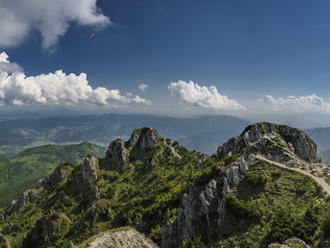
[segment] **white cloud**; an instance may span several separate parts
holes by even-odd
[[[187,82],[183,81],[176,82],[172,82],[167,86],[173,96],[177,97],[178,99],[186,104],[206,109],[215,110],[243,110],[246,108],[240,104],[237,100],[228,98],[227,96],[220,94],[215,86],[205,87],[207,86],[201,86],[196,83],[192,81]]]
[[[145,84],[140,84],[138,87],[140,91],[141,91],[145,92],[148,87],[149,89],[149,85]]]
[[[22,72],[22,68],[18,65],[14,63],[10,63],[8,60],[8,56],[5,52],[1,52],[3,53],[0,53],[0,71],[5,71],[9,73],[16,72]]]
[[[80,25],[94,25],[103,27],[111,23],[109,18],[103,15],[100,10],[96,5],[97,0],[20,0],[0,0],[0,47],[9,47],[18,45],[33,31],[39,31],[43,40],[42,42],[43,48],[48,49],[53,47],[61,36],[65,34],[71,23],[76,23]]]
[[[285,98],[280,97],[276,98],[270,95],[267,95],[258,101],[264,103],[266,108],[270,108],[275,111],[281,112],[296,113],[313,113],[317,112],[324,113],[330,113],[330,102],[328,102],[321,97],[314,94],[311,95],[298,97],[294,96],[289,96]]]
[[[99,87],[94,89],[89,85],[86,73],[81,73],[80,75],[72,74],[66,74],[61,70],[51,73],[34,76],[26,76],[23,72],[17,71],[5,71],[6,67],[1,67],[1,64],[7,64],[10,68],[11,64],[14,67],[18,65],[9,62],[7,54],[3,52],[0,55],[0,105],[23,105],[28,104],[39,105],[60,106],[62,105],[66,106],[97,105],[114,108],[133,103],[150,104],[150,101],[132,94],[122,95],[120,91],[116,89],[112,90],[103,87]]]

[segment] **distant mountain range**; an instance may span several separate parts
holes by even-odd
[[[138,127],[151,126],[157,129],[164,136],[177,140],[189,149],[200,151],[207,153],[214,153],[219,145],[231,137],[239,134],[250,122],[239,118],[224,115],[216,116],[206,116],[195,118],[178,118],[141,115],[103,114],[105,115],[91,115],[68,117],[51,117],[39,119],[27,119],[5,120],[0,123],[0,153],[10,156],[14,155],[25,148],[48,144],[58,144],[77,143],[87,141],[107,146],[109,141],[118,138],[128,139],[134,128]]]
[[[63,116],[59,117],[33,118],[16,119],[9,113],[1,115],[0,130],[0,154],[4,154],[8,157],[14,156],[24,149],[49,144],[67,144],[80,143],[86,141],[98,144],[104,146],[108,146],[108,142],[117,138],[128,139],[134,128],[138,127],[151,126],[157,129],[162,135],[178,141],[183,145],[189,149],[199,151],[210,154],[214,153],[221,144],[231,137],[236,136],[248,125],[251,124],[250,121],[235,117],[226,115],[210,116],[204,116],[192,118],[180,118],[145,115],[115,114],[83,115],[79,115],[73,114],[69,116],[69,112]],[[325,128],[317,128],[304,130],[315,141],[318,147],[318,151],[325,163],[330,164],[330,145],[330,127]],[[27,113],[23,112],[18,112],[19,116],[28,117]],[[41,111],[40,117],[46,114]]]

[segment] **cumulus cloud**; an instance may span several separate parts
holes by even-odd
[[[14,63],[10,63],[8,59],[8,55],[7,54],[3,52],[4,53],[0,53],[0,71],[5,71],[9,73],[16,72],[21,72],[23,71],[21,67],[18,65]]]
[[[103,87],[99,87],[94,89],[90,86],[85,73],[78,75],[71,73],[72,74],[67,74],[60,70],[53,73],[43,74],[35,76],[27,76],[22,72],[18,70],[5,70],[11,66],[14,68],[18,65],[9,62],[7,53],[0,53],[0,105],[22,105],[31,104],[35,105],[66,106],[96,105],[114,108],[133,103],[146,104],[150,104],[149,100],[130,94],[122,95],[118,89],[110,90]],[[1,64],[9,65],[6,67],[1,67]]]
[[[138,87],[140,91],[141,91],[145,92],[148,87],[149,89],[149,85],[145,84],[140,84]]]
[[[281,97],[276,98],[268,94],[258,101],[264,103],[266,108],[270,107],[272,110],[280,112],[299,113],[313,113],[317,112],[326,113],[330,113],[330,102],[328,102],[324,99],[314,94],[311,95],[295,97],[297,96],[289,96],[285,98]]]
[[[171,92],[172,96],[177,97],[178,99],[186,104],[206,109],[215,110],[243,110],[246,108],[240,104],[237,100],[228,98],[227,96],[220,94],[215,86],[205,87],[207,86],[202,86],[192,81],[187,82],[183,81],[179,81],[177,82],[171,82],[168,86],[169,91]]]
[[[48,49],[53,47],[61,36],[65,34],[71,23],[76,23],[80,25],[95,25],[101,27],[103,27],[111,23],[109,18],[103,15],[96,4],[97,0],[27,0],[0,0],[0,47],[8,47],[15,46],[22,42],[32,31],[38,31],[41,35],[43,48]]]

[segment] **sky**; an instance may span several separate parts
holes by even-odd
[[[64,108],[87,111],[130,113],[142,113],[177,116],[191,116],[205,114],[229,114],[249,119],[275,121],[307,127],[330,126],[330,2],[326,0],[210,0],[206,1],[194,0],[59,0],[55,1],[49,0],[0,0],[0,109],[13,109]]]

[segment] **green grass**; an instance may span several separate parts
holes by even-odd
[[[325,207],[328,203],[317,201],[323,198],[320,187],[310,178],[301,174],[280,168],[265,162],[258,161],[242,178],[241,182],[236,189],[236,193],[228,198],[231,205],[227,209],[228,212],[227,223],[241,223],[238,225],[230,225],[220,234],[220,239],[217,243],[216,247],[241,247],[258,248],[265,247],[273,242],[282,242],[289,238],[296,237],[300,238],[310,244],[315,244],[319,241],[315,236],[317,233],[326,213]]]

